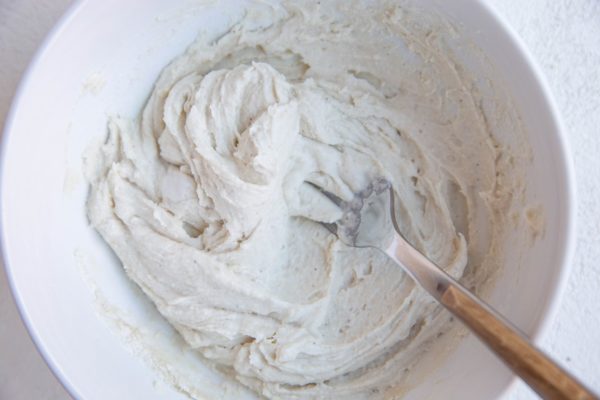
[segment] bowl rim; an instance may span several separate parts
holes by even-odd
[[[540,92],[544,107],[549,111],[549,115],[556,134],[553,139],[557,142],[555,157],[560,166],[557,170],[563,173],[558,177],[562,182],[565,189],[563,210],[564,216],[564,241],[558,244],[563,246],[557,250],[557,259],[562,267],[554,273],[550,286],[555,295],[546,298],[541,308],[542,316],[538,324],[529,335],[530,340],[537,345],[546,337],[556,319],[562,299],[565,294],[571,271],[577,236],[577,203],[576,178],[572,155],[571,145],[567,138],[567,132],[556,102],[546,77],[538,63],[514,28],[510,25],[504,16],[500,14],[492,4],[484,0],[475,0],[481,9],[497,22],[501,31],[505,32],[509,41],[531,72]],[[500,399],[513,390],[518,381],[517,375],[513,375],[510,382],[499,395]]]
[[[4,187],[4,176],[6,169],[6,163],[9,139],[17,112],[23,97],[30,84],[31,77],[35,73],[37,66],[68,25],[77,15],[88,0],[75,0],[64,12],[48,32],[41,42],[23,73],[13,96],[9,110],[6,117],[0,141],[0,260],[4,268],[11,294],[21,319],[32,342],[52,374],[69,395],[75,399],[83,399],[67,375],[63,373],[57,361],[45,348],[43,341],[36,331],[24,305],[23,300],[17,290],[8,255],[8,249],[6,241],[7,231],[5,226]]]
[[[559,165],[558,171],[562,173],[557,178],[561,180],[565,190],[563,195],[564,205],[561,216],[564,220],[564,241],[559,243],[560,247],[557,251],[557,259],[561,267],[555,272],[550,284],[554,296],[547,297],[541,307],[542,315],[537,325],[529,335],[532,342],[538,344],[549,331],[556,318],[561,301],[565,293],[571,269],[576,240],[576,219],[577,211],[575,175],[570,144],[566,136],[566,130],[554,98],[544,74],[520,37],[501,14],[485,0],[476,0],[473,5],[477,7],[497,24],[498,29],[522,60],[533,77],[533,83],[539,91],[543,102],[542,106],[547,109],[556,133],[553,138],[556,142],[555,160]],[[14,282],[14,278],[9,260],[6,239],[6,228],[4,224],[4,174],[6,170],[6,154],[11,133],[15,118],[23,98],[30,85],[31,77],[36,71],[39,63],[57,40],[68,25],[79,13],[88,0],[75,0],[58,20],[42,41],[21,77],[6,117],[0,142],[0,255],[13,299],[30,338],[52,373],[70,396],[76,399],[82,399],[75,385],[61,369],[59,362],[46,349],[42,338],[37,332]],[[500,399],[513,389],[517,381],[517,377],[513,375],[510,382],[499,394]]]

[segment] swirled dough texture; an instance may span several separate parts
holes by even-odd
[[[308,2],[304,5],[255,6],[246,17],[213,43],[200,39],[163,71],[138,121],[113,118],[93,176],[88,208],[90,221],[119,256],[128,275],[138,284],[191,347],[229,376],[267,397],[328,398],[383,396],[418,358],[426,342],[444,329],[447,318],[424,292],[395,265],[375,250],[347,248],[315,221],[335,221],[341,212],[304,181],[311,181],[348,200],[376,176],[390,179],[399,200],[398,218],[408,239],[452,275],[476,286],[499,261],[494,251],[502,224],[504,174],[499,165],[502,150],[494,139],[472,79],[455,59],[447,39],[457,32],[436,18],[394,6],[356,11],[362,2],[331,2],[323,6]]]

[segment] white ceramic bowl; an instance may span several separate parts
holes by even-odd
[[[26,73],[14,101],[3,138],[1,189],[1,229],[4,260],[17,304],[32,337],[49,365],[74,397],[83,399],[186,398],[160,380],[144,358],[173,376],[173,365],[196,365],[188,353],[168,351],[178,346],[177,338],[124,275],[115,257],[87,224],[84,207],[87,189],[80,166],[86,146],[105,137],[107,114],[137,115],[161,69],[189,45],[200,29],[216,33],[222,31],[229,12],[240,13],[239,1],[230,1],[210,11],[202,11],[197,1],[129,0],[78,1],[47,38]],[[519,257],[508,250],[507,262],[489,300],[535,340],[548,326],[565,282],[574,236],[573,176],[557,112],[539,72],[515,35],[483,1],[459,0],[448,2],[430,0],[419,2],[423,7],[436,9],[462,24],[465,32],[487,54],[522,115],[535,158],[527,173],[528,200],[542,205],[546,220],[546,235]],[[472,337],[467,337],[441,362],[441,366],[410,391],[408,397],[483,399],[499,398],[511,381],[511,374]],[[226,398],[228,393],[219,392],[218,375],[194,366],[188,372],[199,394],[214,386],[214,394]]]

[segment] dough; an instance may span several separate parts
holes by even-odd
[[[495,249],[503,224],[500,218],[508,203],[498,198],[511,183],[497,164],[503,150],[494,139],[471,76],[457,63],[447,39],[457,33],[442,19],[383,2],[381,7],[361,10],[362,2],[297,2],[279,7],[257,2],[244,19],[213,43],[201,38],[163,71],[139,119],[111,118],[109,137],[92,172],[88,212],[91,223],[116,252],[130,278],[138,284],[191,347],[227,375],[268,398],[361,398],[385,394],[419,358],[430,339],[447,328],[448,316],[408,276],[376,250],[348,248],[315,221],[336,221],[341,211],[305,182],[314,183],[348,200],[374,177],[389,178],[398,197],[398,218],[408,239],[449,273],[477,287],[500,261]]]

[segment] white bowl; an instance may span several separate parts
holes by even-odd
[[[74,397],[83,399],[186,398],[157,377],[156,367],[168,380],[187,373],[189,379],[176,380],[181,389],[207,395],[235,398],[241,393],[225,393],[218,384],[219,376],[199,366],[188,352],[174,351],[181,343],[139,291],[128,281],[114,256],[87,223],[84,206],[87,189],[81,170],[81,159],[88,145],[105,137],[107,116],[112,113],[133,117],[138,113],[161,69],[190,44],[200,29],[217,34],[222,31],[229,12],[241,13],[240,1],[231,1],[205,12],[198,4],[207,2],[144,0],[77,1],[47,38],[26,73],[14,101],[3,138],[1,189],[2,249],[10,283],[19,308],[32,337],[51,368]],[[448,2],[429,0],[418,3],[425,8],[433,8],[459,22],[470,37],[489,57],[522,115],[534,156],[527,172],[528,201],[542,205],[545,215],[545,235],[521,254],[508,251],[507,260],[489,300],[535,340],[548,327],[564,285],[574,239],[574,181],[559,118],[542,77],[517,37],[483,1],[459,0]],[[475,338],[468,336],[444,358],[425,361],[441,365],[409,390],[409,397],[480,399],[498,398],[511,382],[511,375]]]

